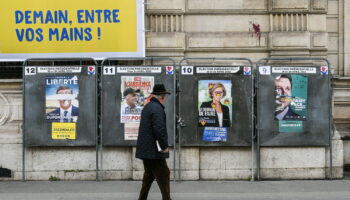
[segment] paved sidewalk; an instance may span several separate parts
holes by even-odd
[[[263,181],[259,182],[239,181],[194,181],[172,182],[171,185],[172,196],[173,200],[229,200],[233,199],[242,200],[263,200],[267,199],[286,200],[307,200],[311,199],[324,200],[350,200],[350,180],[335,180],[331,181],[325,180],[318,180],[316,181]],[[86,181],[59,181],[55,182],[41,181],[30,181],[26,182],[0,182],[0,200],[136,200],[141,184],[139,181],[106,181],[102,182]],[[149,200],[162,200],[157,185],[155,181],[150,192]]]

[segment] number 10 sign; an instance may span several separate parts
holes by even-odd
[[[193,75],[193,66],[182,66],[181,73],[183,75]]]

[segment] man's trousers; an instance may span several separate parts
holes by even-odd
[[[168,167],[165,159],[143,159],[144,169],[144,173],[142,187],[140,193],[139,200],[146,200],[150,189],[154,179],[156,179],[162,195],[162,199],[165,200],[171,200],[170,195],[170,171]]]

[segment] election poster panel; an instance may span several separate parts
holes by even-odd
[[[198,80],[198,127],[204,127],[203,136],[203,141],[227,141],[227,134],[228,130],[231,125],[232,121],[232,101],[231,92],[232,84],[231,80]]]
[[[77,122],[79,114],[79,103],[78,99],[79,91],[78,76],[45,76],[46,85],[45,83],[46,89],[45,87],[46,99],[46,120],[50,122],[69,123],[73,123]]]
[[[303,75],[291,74],[281,74],[275,78],[275,120],[279,120],[279,128],[280,132],[303,132],[303,121],[307,121],[307,111],[308,81],[308,77]]]
[[[149,101],[152,95],[151,96],[152,89],[154,85],[154,76],[121,76],[121,91],[122,95],[120,115],[121,123],[124,123],[125,127],[124,126],[125,132],[125,140],[137,140],[138,128],[140,122],[141,114],[143,108]]]

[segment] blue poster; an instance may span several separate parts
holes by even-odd
[[[79,113],[79,103],[77,98],[79,93],[78,80],[78,76],[49,76],[45,78],[46,84],[45,93],[46,91],[46,120],[52,122],[77,122]]]
[[[227,136],[228,128],[226,127],[204,127],[203,136],[203,141],[227,141]]]

